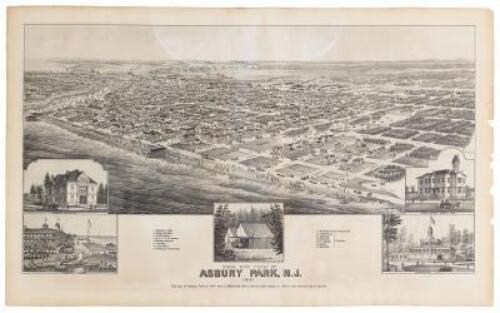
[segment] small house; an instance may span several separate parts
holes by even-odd
[[[227,232],[226,237],[226,244],[233,244],[233,246],[236,244],[238,248],[247,249],[271,249],[272,245],[273,235],[267,224],[258,222],[242,222],[236,227],[230,227]]]

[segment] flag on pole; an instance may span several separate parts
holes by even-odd
[[[428,229],[428,237],[431,239],[433,239],[434,229],[436,222],[435,224],[435,220],[431,215],[430,217],[430,221]]]
[[[428,230],[428,234],[429,238],[433,238],[433,235],[434,231],[432,226],[429,226]]]

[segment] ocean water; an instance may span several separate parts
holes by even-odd
[[[327,206],[319,199],[309,199],[301,196],[285,195],[267,189],[265,185],[239,180],[232,180],[222,177],[217,177],[210,173],[199,170],[194,172],[187,169],[164,164],[163,161],[150,159],[108,145],[104,143],[84,138],[67,131],[59,127],[42,122],[24,122],[24,168],[33,160],[44,158],[92,159],[100,163],[108,173],[110,193],[110,213],[156,214],[167,213],[190,214],[213,214],[213,202],[263,202],[286,201],[288,213],[332,213],[338,210]]]

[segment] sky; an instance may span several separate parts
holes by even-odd
[[[326,62],[349,61],[390,61],[436,59],[474,59],[474,28],[470,26],[262,26],[154,26],[114,25],[27,25],[26,30],[26,41],[25,58],[32,59],[61,58],[66,59],[89,59],[157,61],[163,60],[256,61],[260,60],[275,61],[322,61]]]
[[[466,229],[470,232],[474,231],[474,218],[473,214],[436,214],[431,216],[435,220],[434,231],[434,238],[441,238],[448,235],[449,227],[450,224],[454,224],[456,230],[461,230]],[[430,215],[422,214],[405,214],[401,215],[402,223],[399,228],[406,227],[408,237],[411,233],[416,241],[427,238],[428,230],[430,223]]]
[[[116,231],[117,215],[99,214],[87,214],[83,213],[73,214],[34,213],[26,213],[24,216],[24,226],[31,228],[41,228],[45,220],[52,229],[57,221],[59,222],[65,232],[77,235],[87,235],[87,226],[90,219],[91,226],[90,235],[95,236],[116,236]]]
[[[266,211],[270,209],[272,205],[273,206],[277,204],[279,205],[282,210],[283,207],[281,203],[228,203],[228,209],[233,213],[235,213],[241,211],[246,211],[244,210],[250,211],[251,208],[253,208],[257,211]],[[215,203],[214,208],[215,211],[220,205],[225,205],[225,203]]]
[[[54,175],[60,174],[77,169],[86,173],[91,178],[98,183],[107,183],[107,174],[99,163],[92,160],[56,160],[46,159],[44,160],[38,160],[30,163],[25,171],[24,180],[24,193],[29,192],[30,188],[32,184],[37,185],[43,184],[45,174]]]

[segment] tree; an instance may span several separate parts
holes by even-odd
[[[467,229],[463,229],[462,232],[462,243],[466,245],[470,244],[469,243],[469,233]]]
[[[108,184],[104,184],[104,196],[103,194],[104,199],[104,203],[108,204],[106,203],[108,203],[109,191]]]
[[[30,188],[30,195],[31,197],[35,196],[36,192],[36,189],[34,185],[32,184]]]
[[[97,192],[97,203],[102,204],[102,203],[106,203],[107,201],[105,193],[105,189],[102,183],[99,183],[98,189]]]
[[[272,242],[273,250],[276,254],[283,254],[283,217],[282,219],[283,214],[282,210],[279,204],[276,204],[270,208],[267,212],[262,215],[262,218],[266,223],[273,234],[273,238]]]
[[[258,214],[256,209],[252,206],[250,209],[249,216],[249,220],[247,221],[252,222],[257,222],[259,218]]]
[[[383,234],[385,245],[386,272],[390,270],[389,253],[389,245],[393,242],[398,238],[398,230],[397,226],[401,224],[402,220],[401,220],[400,216],[393,214],[384,214],[383,217],[383,226],[384,224]]]
[[[225,237],[230,225],[229,226],[230,217],[231,219],[231,214],[228,208],[227,204],[218,206],[214,215],[214,247],[215,255],[221,257],[225,255],[226,250]]]
[[[50,187],[51,183],[51,179],[49,174],[47,171],[44,178],[44,187],[46,188],[46,192]]]
[[[45,203],[48,204],[50,203],[52,192],[52,180],[49,174],[47,173],[46,172],[44,179],[45,197],[46,195]]]
[[[36,197],[37,201],[42,201],[44,198],[44,191],[42,186],[40,185],[38,185],[35,187],[36,191]]]

